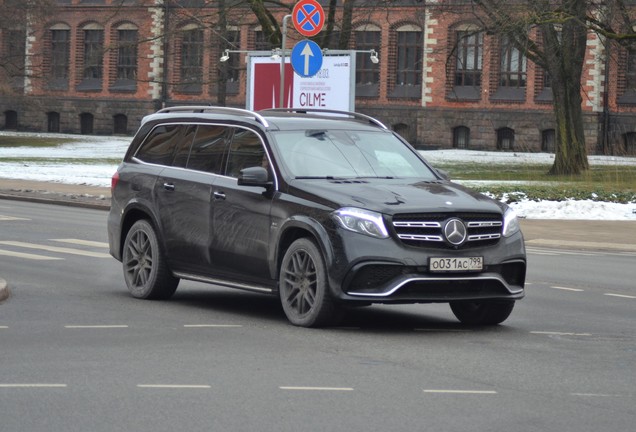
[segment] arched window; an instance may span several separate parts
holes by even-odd
[[[543,152],[555,153],[556,148],[556,144],[555,129],[547,129],[542,132],[542,141],[541,148]]]
[[[182,28],[181,40],[180,44],[181,52],[180,76],[182,84],[179,89],[181,92],[190,93],[200,93],[202,89],[203,73],[204,31],[193,23]]]
[[[113,133],[116,134],[124,134],[122,135],[128,134],[128,120],[126,115],[122,114],[116,114],[113,118]]]
[[[460,149],[468,149],[470,142],[470,128],[463,126],[458,126],[453,129],[453,147]]]
[[[125,23],[118,26],[116,32],[117,47],[116,68],[116,79],[110,90],[119,91],[135,91],[136,87],[138,60],[138,28],[134,25],[129,23]]]
[[[94,117],[92,114],[88,113],[83,113],[81,114],[80,115],[80,130],[81,134],[86,134],[84,135],[92,134],[93,132]]]
[[[93,23],[83,27],[81,35],[83,44],[83,59],[81,76],[82,80],[81,84],[77,87],[79,91],[92,91],[101,90],[102,86],[104,55],[104,31],[102,26]]]
[[[407,124],[403,123],[397,123],[392,126],[392,129],[407,141],[409,138],[408,133],[409,135],[409,127]]]
[[[628,155],[632,156],[636,156],[636,132],[630,132],[624,134],[624,144],[625,154]]]
[[[478,100],[482,97],[480,89],[482,82],[483,61],[484,43],[484,31],[479,27],[473,24],[464,24],[454,27],[450,37],[454,41],[454,45],[451,49],[454,57],[452,65],[454,69],[453,84],[452,93],[449,95],[454,98],[466,100]]]
[[[379,94],[380,69],[378,63],[378,59],[381,42],[381,29],[377,25],[365,24],[355,29],[355,50],[364,51],[356,53],[356,97],[377,97]],[[372,59],[369,50],[374,50],[378,55]]]
[[[395,48],[396,50],[393,88],[390,97],[409,98],[420,98],[421,96],[423,49],[423,33],[419,27],[412,25],[405,25],[395,29]]]
[[[50,63],[48,87],[51,89],[62,90],[67,90],[68,86],[70,62],[70,25],[59,23],[50,27]]]
[[[5,114],[5,129],[8,130],[17,130],[18,126],[18,115],[16,111],[11,110],[7,110],[4,114]]]
[[[47,115],[47,131],[56,133],[60,132],[60,114],[57,112],[48,112]]]
[[[507,151],[514,149],[514,143],[515,133],[513,129],[507,128],[505,127],[497,130],[497,149]]]

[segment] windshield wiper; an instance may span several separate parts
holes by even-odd
[[[293,178],[296,179],[302,179],[300,180],[309,179],[318,179],[337,180],[343,180],[345,179],[341,177],[329,176],[297,176]]]

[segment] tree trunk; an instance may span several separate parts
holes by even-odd
[[[582,104],[580,86],[576,82],[559,83],[555,82],[553,88],[554,109],[556,124],[556,151],[554,164],[548,173],[552,175],[577,175],[589,168],[584,135]]]

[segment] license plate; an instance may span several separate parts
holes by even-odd
[[[457,272],[480,271],[483,269],[483,257],[433,257],[429,259],[429,272]]]

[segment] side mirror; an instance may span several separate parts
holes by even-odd
[[[261,167],[255,166],[257,167],[251,167],[245,168],[241,170],[238,179],[238,185],[245,186],[254,186],[267,187],[271,184],[269,181],[269,175],[267,169]]]

